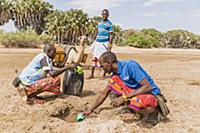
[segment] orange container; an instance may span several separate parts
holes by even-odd
[[[57,67],[62,67],[63,65],[63,63],[65,59],[66,55],[64,48],[59,47],[58,45],[55,45],[56,51],[56,55],[53,61],[54,65]]]

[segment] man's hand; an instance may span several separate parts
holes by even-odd
[[[111,51],[112,47],[112,44],[109,44],[108,46],[108,50]]]
[[[111,101],[111,105],[115,107],[119,107],[120,105],[124,103],[124,100],[122,96],[121,96],[119,97],[118,97],[114,99]]]
[[[67,68],[72,70],[76,68],[78,65],[74,63],[72,64],[68,64],[64,66],[67,67]]]
[[[93,112],[91,110],[83,112],[83,114],[86,118],[88,116]]]
[[[109,95],[110,91],[108,88],[108,85],[104,90],[104,91],[99,94],[99,96],[94,104],[90,109],[91,110],[83,112],[84,117],[85,116],[88,116],[99,106],[104,102],[108,95]]]

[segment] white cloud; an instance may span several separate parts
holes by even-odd
[[[146,17],[156,17],[158,15],[155,13],[144,13],[143,16]]]
[[[153,17],[164,16],[168,17],[166,16],[178,16],[181,14],[176,13],[162,12],[158,12],[160,13],[156,12],[149,13],[151,12],[147,13],[143,13],[142,16],[147,17]]]
[[[73,6],[77,8],[83,9],[83,10],[88,12],[89,13],[98,12],[105,8],[109,8],[108,9],[112,7],[116,7],[121,5],[124,1],[127,1],[125,0],[73,0],[66,5],[71,6]]]
[[[172,2],[170,3],[176,2],[187,1],[185,0],[146,0],[146,2],[142,5],[147,6],[152,6],[159,3],[167,3]]]

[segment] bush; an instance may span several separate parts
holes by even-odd
[[[123,44],[125,43],[127,45],[136,47],[141,48],[145,48],[158,47],[160,43],[160,40],[145,34],[140,32],[141,33],[133,34],[130,36],[128,38]]]
[[[149,29],[143,29],[140,31],[146,35],[148,35],[158,40],[162,40],[161,39],[163,36],[161,32],[155,29],[151,28]]]
[[[164,35],[164,39],[163,39],[165,46],[165,47],[176,48],[198,48],[199,50],[200,46],[200,36],[195,34],[188,31],[182,30],[173,30],[166,32]]]
[[[113,43],[117,45],[120,45],[122,42],[124,38],[123,37],[123,33],[121,27],[118,25],[113,25],[114,33],[113,31],[113,35],[114,39],[113,37]]]
[[[139,31],[132,29],[126,29],[128,30],[123,30],[123,35],[124,39],[129,39],[127,38],[133,34],[135,34],[139,32]]]
[[[141,48],[146,48],[157,47],[161,47],[162,45],[161,41],[163,36],[161,32],[156,30],[157,29],[144,29],[140,31],[135,31],[137,30],[128,29],[130,30],[125,30],[123,34],[124,35],[126,35],[125,40],[126,41],[123,41],[122,45],[127,45],[136,47]]]
[[[141,32],[145,34],[147,36],[149,36],[152,42],[152,46],[155,47],[161,47],[162,46],[162,42],[161,41],[163,37],[163,34],[159,31],[155,29],[151,28],[149,29],[142,29]]]
[[[25,30],[27,31],[10,32],[6,32],[0,31],[0,44],[1,44],[8,48],[35,48],[44,43],[50,42],[51,38],[47,35],[37,35],[37,33],[36,33],[32,30]]]
[[[189,39],[196,40],[200,40],[200,36],[185,30],[170,30],[172,31],[168,31],[163,35],[170,37],[181,37],[183,39]]]

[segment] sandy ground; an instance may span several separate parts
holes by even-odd
[[[43,105],[27,105],[21,101],[15,88],[10,84],[15,76],[15,69],[21,70],[30,60],[34,56],[41,50],[29,49],[0,49],[0,83],[1,87],[0,100],[0,132],[6,132],[10,133],[14,132],[21,133],[39,132],[44,133],[110,133],[134,133],[145,132],[160,133],[158,132],[169,133],[181,132],[200,133],[200,104],[199,100],[200,96],[200,50],[149,49],[139,49],[124,47],[116,47],[114,50],[120,59],[135,59],[145,68],[154,79],[158,86],[161,88],[162,92],[168,100],[168,105],[171,111],[167,121],[162,122],[150,129],[142,128],[136,125],[136,124],[133,120],[133,114],[116,115],[115,110],[110,105],[109,97],[103,105],[98,108],[99,114],[93,113],[90,117],[83,121],[78,123],[73,123],[74,112],[78,112],[84,110],[92,105],[100,92],[106,87],[107,80],[100,80],[97,78],[101,75],[102,71],[96,71],[96,78],[91,80],[85,80],[84,90],[81,97],[61,95],[58,97],[47,97],[47,102]],[[85,76],[89,76],[89,70],[85,70]],[[60,117],[65,115],[67,122]],[[89,59],[92,58],[90,54]],[[46,98],[47,94],[44,95]]]

